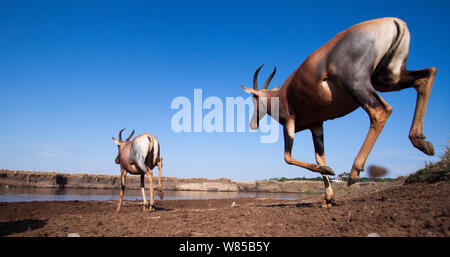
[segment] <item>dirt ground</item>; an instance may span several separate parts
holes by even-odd
[[[0,236],[53,237],[64,237],[71,233],[77,233],[83,237],[118,236],[154,236],[158,237],[187,236],[289,236],[359,236],[364,237],[374,232],[383,237],[390,236],[435,236],[446,237],[450,235],[450,182],[442,182],[434,184],[399,185],[386,189],[344,194],[337,194],[337,205],[330,208],[320,208],[320,195],[315,195],[310,198],[294,201],[252,197],[246,198],[206,200],[176,200],[156,201],[156,211],[143,213],[140,202],[126,201],[119,214],[115,213],[117,201],[89,202],[82,201],[60,202],[34,202],[0,203]],[[238,206],[230,207],[234,201]]]

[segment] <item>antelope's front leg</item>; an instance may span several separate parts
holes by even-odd
[[[152,170],[149,168],[146,169],[148,170],[147,174],[146,174],[149,180],[150,188],[150,204],[149,209],[150,211],[154,210],[154,194],[153,189],[154,191],[153,184],[153,177]]]
[[[323,126],[322,125],[311,129],[314,145],[316,162],[322,167],[327,167],[326,164],[325,154],[324,149],[323,130]],[[322,201],[322,207],[329,207],[333,205],[335,205],[335,196],[333,191],[331,187],[330,181],[328,175],[322,175],[325,188],[325,192],[324,197]]]
[[[158,175],[158,194],[160,199],[163,200],[164,198],[164,193],[162,189],[162,158],[160,158],[158,164],[158,170],[159,174]]]
[[[116,210],[117,213],[120,212],[120,208],[121,208],[122,201],[124,194],[126,182],[126,171],[122,169],[121,172],[121,186],[120,197],[117,209]]]
[[[335,175],[335,174],[329,167],[322,165],[318,165],[299,161],[293,158],[291,154],[293,143],[295,131],[295,121],[293,120],[289,120],[285,123],[284,128],[284,139],[285,145],[284,156],[286,163],[307,169],[311,171],[320,173],[323,175]]]

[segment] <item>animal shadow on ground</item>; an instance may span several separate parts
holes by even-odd
[[[287,203],[276,203],[274,204],[265,204],[260,206],[265,207],[288,207],[305,208],[313,208],[317,207],[317,205],[312,203],[291,203],[293,204]]]
[[[154,206],[154,210],[157,211],[170,211],[174,209],[169,208],[165,208],[160,206]]]
[[[25,232],[29,230],[33,230],[38,229],[46,225],[47,221],[48,220],[30,219],[24,219],[24,220],[2,222],[0,222],[0,236],[6,236],[15,233],[21,233]]]
[[[170,211],[174,209],[171,208],[165,208],[161,206],[158,206],[158,204],[155,204],[153,207],[155,212],[156,211]],[[141,203],[139,203],[138,206],[141,207],[144,205]],[[148,203],[146,207],[147,207],[148,209],[149,205]]]

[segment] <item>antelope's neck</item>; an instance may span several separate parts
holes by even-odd
[[[266,97],[266,110],[268,115],[269,115],[280,123],[284,120],[284,116],[282,112],[282,100],[280,96],[280,91],[278,90],[276,91],[267,91],[264,97]]]

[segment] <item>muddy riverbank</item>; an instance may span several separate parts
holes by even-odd
[[[364,237],[371,233],[376,233],[383,237],[390,236],[450,236],[450,203],[448,199],[450,188],[448,181],[434,184],[426,184],[398,185],[384,189],[366,188],[349,194],[342,192],[337,194],[337,205],[330,208],[320,208],[320,194],[312,195],[309,199],[287,200],[276,200],[269,198],[252,197],[228,199],[156,201],[156,210],[152,212],[143,212],[139,201],[125,201],[119,214],[115,213],[118,201],[19,202],[11,203],[0,203],[0,236],[9,236],[44,237],[51,236],[64,237],[71,233],[76,233],[83,237],[90,236],[156,236],[160,237],[187,236],[301,236],[359,236]]]

